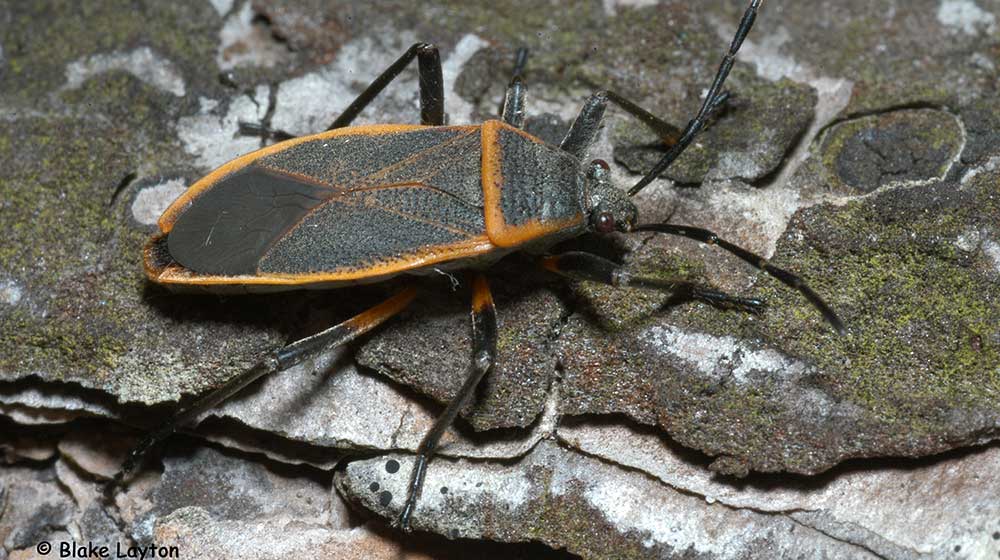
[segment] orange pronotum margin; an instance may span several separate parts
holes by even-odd
[[[514,247],[577,225],[583,221],[582,215],[560,220],[543,222],[537,219],[532,219],[520,225],[509,225],[503,214],[501,202],[504,179],[501,164],[502,149],[498,140],[500,128],[505,128],[534,142],[541,143],[539,139],[499,120],[489,120],[482,124],[482,179],[486,232],[492,242],[499,247]]]

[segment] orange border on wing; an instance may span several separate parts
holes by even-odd
[[[479,256],[495,250],[496,246],[484,235],[475,237],[456,243],[446,245],[426,246],[418,251],[382,262],[372,266],[340,272],[329,271],[306,274],[265,274],[228,276],[218,275],[199,275],[174,262],[160,268],[153,253],[155,245],[164,233],[151,239],[144,248],[144,268],[149,279],[160,284],[198,286],[251,285],[301,287],[315,284],[344,285],[377,280],[446,261]]]
[[[428,128],[440,128],[466,130],[475,129],[476,125],[440,127],[421,125],[376,124],[362,126],[341,128],[316,134],[294,138],[259,149],[229,161],[196,182],[192,185],[165,210],[157,222],[161,233],[169,233],[180,214],[184,212],[194,199],[227,176],[249,165],[258,159],[308,141],[321,140],[342,136],[353,135],[362,136],[397,133]]]

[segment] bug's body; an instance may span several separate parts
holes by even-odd
[[[397,274],[426,272],[430,267],[441,269],[482,267],[515,250],[541,250],[562,239],[578,236],[586,227],[586,213],[592,189],[578,158],[496,119],[477,126],[374,125],[337,129],[276,144],[232,161],[196,183],[164,213],[159,222],[161,233],[146,246],[145,265],[150,278],[162,284],[222,289],[236,285],[258,290],[323,287],[378,281]]]
[[[721,88],[763,0],[750,0],[735,36],[697,115],[681,131],[613,92],[601,90],[590,97],[559,146],[549,145],[523,131],[525,91],[519,77],[527,51],[520,52],[499,119],[472,126],[444,126],[442,71],[437,49],[430,44],[416,43],[368,87],[324,133],[301,137],[248,124],[248,131],[284,141],[231,161],[196,183],[161,216],[159,229],[144,250],[148,278],[163,285],[210,290],[277,290],[301,287],[330,287],[383,280],[394,275],[457,268],[481,269],[514,250],[543,253],[557,242],[586,233],[646,231],[683,236],[719,246],[801,292],[839,332],[845,327],[830,307],[798,277],[704,229],[672,224],[639,224],[636,206],[627,198],[651,182],[681,154],[729,95]],[[411,286],[353,318],[266,355],[259,364],[177,413],[168,423],[139,443],[115,480],[120,481],[134,468],[147,448],[183,424],[262,377],[292,366],[320,349],[346,343],[401,312],[417,294]],[[486,277],[477,271],[472,283],[472,358],[469,376],[419,445],[399,525],[407,528],[430,460],[442,436],[495,362],[497,347],[496,314]],[[611,184],[608,165],[600,160],[582,163],[611,101],[655,130],[669,148],[660,161],[627,194]],[[693,299],[758,311],[761,301],[731,296],[678,279],[632,276],[619,264],[587,252],[569,252],[541,259],[546,269],[570,278],[688,293]],[[361,110],[415,58],[420,64],[421,125],[385,125],[348,127]]]

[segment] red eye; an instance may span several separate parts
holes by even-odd
[[[594,159],[591,163],[598,166],[602,168],[606,171],[609,171],[610,168],[608,163],[605,161],[601,159]]]
[[[608,233],[615,230],[615,220],[612,214],[608,212],[602,212],[597,216],[596,231],[603,233]]]

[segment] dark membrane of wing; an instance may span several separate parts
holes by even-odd
[[[168,236],[169,253],[177,263],[195,272],[210,275],[256,275],[259,260],[272,244],[300,221],[306,215],[333,195],[334,191],[327,186],[299,181],[291,177],[274,173],[251,165],[227,177],[196,198],[188,209],[179,216]]]

